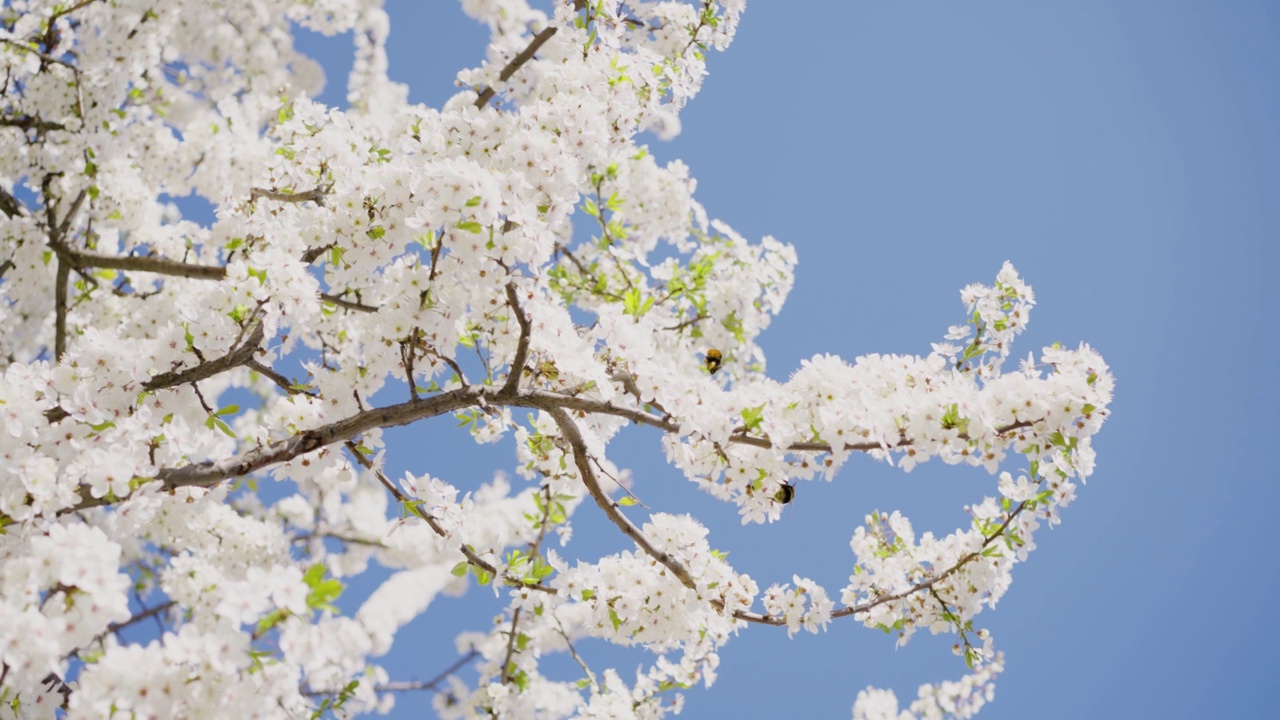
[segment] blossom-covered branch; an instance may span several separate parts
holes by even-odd
[[[545,13],[520,0],[462,3],[492,33],[484,64],[457,72],[458,94],[439,109],[408,103],[409,91],[388,77],[390,18],[378,2],[172,3],[23,0],[0,12],[0,58],[6,80],[0,138],[0,475],[0,637],[0,697],[18,718],[64,704],[68,718],[125,715],[313,716],[385,710],[394,692],[430,689],[444,717],[663,717],[682,708],[682,691],[714,681],[721,656],[747,623],[819,633],[836,617],[908,638],[919,629],[950,633],[971,674],[926,688],[907,712],[977,711],[1004,663],[976,618],[1005,592],[1044,524],[1057,524],[1096,464],[1091,440],[1107,419],[1114,379],[1094,348],[1050,346],[1015,369],[1004,366],[1036,300],[1011,263],[961,292],[961,324],[921,338],[922,355],[814,356],[786,379],[769,373],[761,334],[776,319],[795,281],[796,249],[773,237],[748,240],[697,203],[688,166],[641,142],[679,133],[681,112],[708,76],[708,56],[729,46],[744,11],[741,0],[557,2]],[[609,445],[635,425],[656,429],[666,460],[707,495],[736,509],[743,524],[787,521],[781,511],[810,479],[837,479],[846,462],[884,461],[906,472],[926,461],[988,469],[992,487],[964,507],[967,522],[950,533],[918,535],[901,511],[869,512],[851,531],[852,558],[831,560],[833,579],[794,576],[762,588],[710,543],[714,527],[648,496],[649,472],[616,467]],[[472,584],[492,586],[497,623],[459,631],[458,663],[428,683],[402,683],[377,664],[406,624]],[[295,29],[352,34],[356,48],[343,109],[318,103],[324,75],[292,42]],[[454,454],[438,418],[448,415],[471,441],[514,446],[516,478],[435,464]],[[586,662],[585,637],[654,651],[633,675]],[[621,552],[575,535],[577,512],[600,513],[630,541]],[[351,579],[376,566],[387,575],[366,598],[342,596]],[[895,697],[867,689],[854,713],[898,712]],[[161,615],[157,637],[144,644],[112,631]],[[214,206],[210,219],[184,215],[188,195]],[[542,660],[558,652],[574,660],[561,672]],[[408,466],[402,480],[388,477],[388,456]],[[415,425],[408,447],[387,429]]]

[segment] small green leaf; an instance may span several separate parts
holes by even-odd
[[[215,427],[228,436],[234,439],[236,437],[235,434],[225,422],[215,415],[210,415],[206,421],[206,427],[213,430]]]

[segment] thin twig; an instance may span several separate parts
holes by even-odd
[[[366,313],[378,313],[379,307],[367,305],[347,300],[335,295],[324,293],[320,293],[321,300],[335,305],[344,309],[354,311]]]
[[[344,543],[372,547],[387,548],[387,545],[381,541],[361,538],[332,532],[322,532],[320,533],[311,533],[300,535],[293,537],[291,541],[295,543],[303,542],[307,542],[314,539],[333,539]]]
[[[560,634],[565,641],[571,656],[579,665],[586,674],[593,686],[599,689],[599,684],[594,674],[578,654],[568,634],[555,611],[551,609],[550,613],[555,621]]]
[[[115,633],[129,626],[145,620],[149,618],[157,616],[167,611],[176,605],[176,601],[170,600],[154,607],[148,609],[132,616],[128,619],[119,623],[113,623],[108,626],[106,633]]]
[[[288,394],[303,394],[312,397],[317,397],[316,393],[310,392],[308,390],[298,387],[287,378],[270,367],[263,364],[254,358],[250,357],[250,359],[244,364],[248,367],[269,379]]]
[[[876,598],[872,601],[854,606],[845,607],[832,613],[833,618],[846,616],[867,611],[885,603],[901,599],[925,589],[931,588],[937,583],[944,580],[970,562],[977,559],[988,546],[997,539],[1004,536],[1005,532],[1012,521],[1027,508],[1027,504],[1024,500],[1010,514],[997,531],[987,538],[979,549],[960,558],[955,564],[943,571],[920,582],[901,592]]]
[[[517,630],[522,608],[517,606],[513,612],[508,638],[507,646],[503,662],[502,661],[501,680],[503,685],[509,684],[511,678],[511,674],[510,670],[517,640]]]
[[[684,586],[696,591],[698,586],[687,569],[669,554],[656,548],[642,532],[624,515],[617,508],[604,492],[590,465],[590,455],[586,448],[585,440],[576,424],[563,409],[553,408],[548,411],[569,443],[580,478],[593,498],[609,519],[647,554],[667,567]]]
[[[434,516],[422,509],[419,503],[401,491],[379,470],[374,469],[373,465],[353,441],[347,440],[344,444],[360,465],[373,472],[375,476],[399,504],[426,522],[439,537],[448,538],[449,534]],[[557,592],[540,584],[534,585],[525,583],[519,578],[501,575],[495,567],[484,560],[469,547],[463,543],[458,549],[466,558],[468,563],[480,568],[495,578],[501,577],[510,584],[554,594]]]
[[[459,659],[432,679],[427,681],[410,681],[390,682],[383,685],[375,686],[375,692],[396,692],[426,690],[432,690],[455,672],[471,662],[480,655],[479,650],[474,649]]]

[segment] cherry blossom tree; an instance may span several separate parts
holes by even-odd
[[[463,9],[492,30],[484,65],[458,72],[458,92],[440,109],[413,104],[387,73],[388,17],[378,3],[353,0],[13,0],[0,10],[0,364],[0,717],[244,717],[340,716],[387,709],[406,684],[377,665],[400,629],[442,593],[472,589],[503,621],[458,635],[462,658],[431,683],[440,717],[662,717],[681,708],[684,690],[714,681],[721,650],[737,632],[820,632],[832,622],[856,622],[908,641],[917,630],[953,634],[963,679],[924,686],[906,709],[890,691],[868,689],[850,698],[855,718],[970,716],[989,699],[1003,660],[975,618],[1003,595],[1041,526],[1055,524],[1095,464],[1090,440],[1107,415],[1114,380],[1091,348],[1049,347],[1012,369],[1003,366],[1035,303],[1032,290],[1007,263],[989,284],[963,288],[963,313],[927,356],[813,357],[786,381],[769,376],[758,339],[792,288],[795,250],[770,236],[751,243],[701,208],[688,167],[638,143],[642,130],[669,138],[706,75],[706,55],[730,45],[744,0],[556,0],[551,16],[519,0],[462,0]],[[609,442],[636,424],[659,430],[667,460],[710,496],[737,507],[743,523],[775,522],[800,481],[831,480],[851,457],[866,456],[908,470],[925,461],[985,467],[998,481],[966,509],[973,522],[943,537],[915,533],[903,514],[873,512],[829,561],[849,582],[830,590],[803,576],[763,582],[737,571],[698,518],[644,506],[644,477],[630,478],[609,460]],[[514,446],[517,480],[458,484],[423,472],[389,477],[385,429],[451,414],[480,442]],[[323,73],[292,45],[296,26],[357,39],[345,111],[316,103]],[[635,674],[582,663],[574,643],[587,636],[648,650]],[[603,513],[633,548],[605,556],[571,540],[575,513]],[[394,571],[351,616],[333,605],[343,586],[375,565]],[[173,197],[203,196],[217,209],[208,225],[183,217]],[[579,662],[575,677],[544,675],[539,660],[561,652]],[[150,643],[126,642],[119,631],[144,621],[163,627]]]

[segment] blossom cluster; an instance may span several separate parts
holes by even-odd
[[[522,0],[462,0],[463,10],[492,31],[483,63],[457,73],[458,92],[439,109],[408,103],[408,88],[387,78],[390,18],[377,1],[261,0],[255,3],[15,0],[0,10],[0,62],[8,79],[0,110],[0,610],[0,717],[103,716],[266,717],[387,711],[401,685],[375,662],[437,597],[487,584],[496,597],[494,626],[458,635],[459,663],[432,685],[441,717],[660,717],[682,709],[684,689],[712,683],[725,645],[749,623],[818,632],[844,617],[909,638],[918,629],[952,633],[973,675],[921,693],[914,716],[977,712],[1003,662],[973,618],[1001,598],[1041,524],[1055,524],[1095,465],[1091,439],[1106,418],[1114,380],[1091,347],[1050,347],[1012,371],[1003,367],[1036,299],[1010,263],[992,284],[964,288],[965,318],[924,356],[813,357],[786,381],[769,377],[760,338],[793,289],[796,250],[773,237],[749,241],[699,205],[690,168],[639,143],[641,131],[669,138],[706,77],[709,52],[728,47],[743,13],[743,0],[555,2],[549,14]],[[831,480],[857,454],[910,469],[930,459],[991,470],[996,494],[970,504],[971,527],[917,536],[901,512],[871,513],[852,536],[853,573],[838,593],[805,576],[765,588],[729,564],[698,518],[643,508],[643,481],[608,458],[610,442],[636,423],[659,429],[666,458],[702,490],[736,507],[744,523],[777,521],[796,481]],[[456,481],[430,474],[451,447],[434,439],[408,454],[384,430],[449,415],[479,443],[513,442],[519,480]],[[293,26],[356,38],[345,110],[316,102],[324,72],[293,47]],[[583,662],[574,642],[590,637],[643,648],[653,661],[631,676]],[[573,514],[591,504],[625,535],[628,548],[612,554],[574,541]],[[351,580],[379,567],[390,575],[347,617],[337,601]],[[854,713],[896,718],[896,698],[867,690]],[[197,223],[171,200],[193,194],[210,203],[214,220]],[[583,672],[568,679],[543,670],[542,657],[566,652]],[[425,464],[392,481],[388,466]]]

